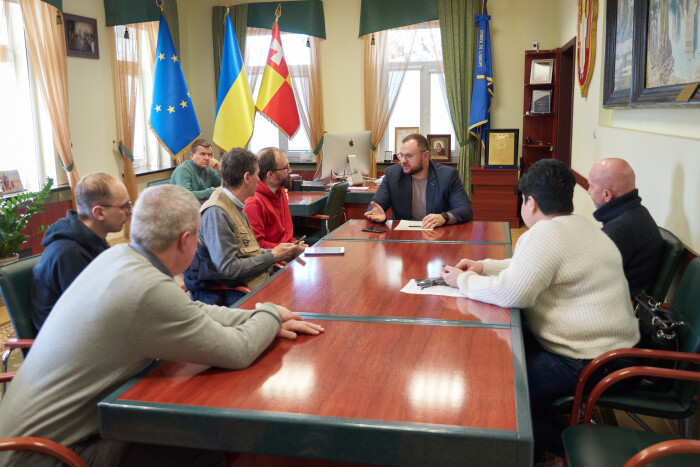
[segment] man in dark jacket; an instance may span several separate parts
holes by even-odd
[[[386,212],[387,208],[392,208],[392,220],[422,220],[422,228],[431,229],[448,224],[457,224],[472,221],[473,215],[471,203],[457,172],[454,168],[434,163],[430,159],[430,153],[427,139],[419,134],[412,134],[403,139],[400,152],[401,163],[391,166],[386,170],[384,178],[366,212],[364,217],[375,222],[383,222],[387,220]]]
[[[48,229],[42,242],[45,249],[39,262],[34,268],[31,291],[32,307],[31,313],[34,326],[40,329],[57,300],[84,268],[100,253],[110,246],[105,239],[108,233],[121,231],[131,212],[131,203],[125,185],[117,178],[104,172],[85,175],[76,186],[76,202],[78,211],[68,210],[66,218],[59,220]]]
[[[621,252],[624,272],[628,282],[631,298],[635,297],[643,290],[649,292],[653,285],[664,254],[664,244],[658,227],[648,211],[641,203],[636,184],[634,171],[625,160],[617,158],[606,158],[595,163],[589,173],[589,185],[588,192],[597,208],[593,214],[595,219],[603,223],[602,229],[613,241]],[[654,297],[661,300],[665,297]]]

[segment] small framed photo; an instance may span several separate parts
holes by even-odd
[[[399,154],[402,140],[409,135],[419,133],[419,127],[395,127],[395,154]]]
[[[393,154],[392,151],[388,150],[386,151],[385,152],[384,161],[387,162],[391,162],[393,158]]]
[[[552,113],[552,89],[534,89],[531,91],[530,114],[533,115],[543,115]]]
[[[20,192],[25,190],[23,186],[17,170],[8,170],[6,171],[0,171],[0,187],[1,191],[5,194],[15,193]]]
[[[485,131],[485,168],[517,168],[517,164],[519,129],[491,129]]]
[[[451,135],[447,134],[448,135],[427,135],[427,138],[430,151],[430,158],[434,160],[445,161],[450,161],[451,151]]]
[[[531,63],[530,84],[550,84],[552,80],[554,59],[534,59]]]
[[[86,58],[99,59],[99,48],[97,26],[96,19],[89,18],[65,13],[63,14],[67,54],[69,56]]]

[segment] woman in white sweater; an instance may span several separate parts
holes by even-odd
[[[524,334],[530,400],[536,447],[562,455],[561,428],[547,413],[548,406],[559,397],[573,393],[579,373],[590,360],[609,350],[635,346],[639,339],[638,325],[631,304],[619,249],[599,228],[581,216],[573,215],[573,191],[576,181],[569,169],[559,161],[546,159],[537,162],[521,178],[519,187],[523,195],[522,217],[529,230],[520,237],[512,259],[475,261],[463,258],[455,267],[445,266],[442,276],[448,284],[459,289],[468,298],[506,307],[522,308],[526,323]]]

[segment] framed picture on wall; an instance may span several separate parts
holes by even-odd
[[[96,19],[90,18],[64,13],[63,15],[67,54],[69,56],[86,58],[99,59],[99,48],[97,26]]]
[[[401,143],[403,139],[407,136],[411,134],[415,134],[419,133],[419,127],[395,127],[395,154],[399,154]]]
[[[485,140],[485,168],[517,168],[518,143],[519,133],[519,129],[491,129],[485,131],[484,142]]]
[[[444,135],[427,135],[428,144],[430,151],[430,158],[434,160],[443,161],[450,161],[451,151],[451,135],[448,134]]]

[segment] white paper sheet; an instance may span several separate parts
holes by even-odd
[[[398,231],[400,230],[423,231],[429,231],[434,229],[426,229],[422,228],[422,221],[401,220],[398,225],[394,230]]]
[[[449,286],[434,286],[421,289],[421,287],[417,285],[415,279],[411,279],[400,291],[404,293],[416,294],[433,295],[445,296],[460,297],[464,298],[464,296],[460,293],[458,288],[454,288]]]

